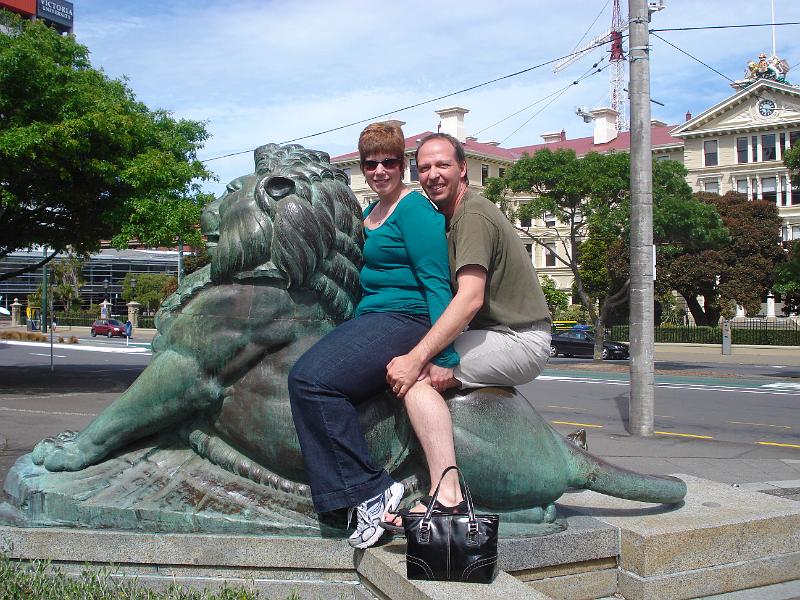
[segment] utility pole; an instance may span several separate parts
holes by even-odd
[[[47,333],[47,323],[48,297],[48,276],[47,269],[48,271],[47,263],[44,263],[42,270],[42,285],[40,320],[40,333]],[[47,257],[47,247],[43,247],[43,257]]]
[[[652,161],[650,113],[649,13],[647,0],[629,0],[630,38],[629,58],[630,68],[630,84],[631,182],[630,287],[630,374],[629,429],[633,436],[652,436],[654,429],[654,254],[652,220]]]

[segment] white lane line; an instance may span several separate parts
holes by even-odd
[[[47,357],[51,356],[48,352],[47,354],[43,353],[29,353],[30,355]],[[58,358],[65,358],[68,356],[64,355],[60,355],[54,354],[52,356]]]
[[[795,389],[800,390],[800,383],[786,382],[774,382],[776,383],[765,384],[761,386],[762,388],[781,389]]]
[[[81,413],[69,412],[51,411],[27,409],[22,409],[7,407],[0,407],[0,411],[15,412],[30,414],[56,415],[63,416],[89,416],[93,417],[98,415],[95,413]]]
[[[720,392],[729,393],[733,392],[762,395],[777,395],[796,396],[800,395],[800,387],[795,388],[793,383],[787,388],[761,386],[757,388],[751,388],[713,384],[680,383],[672,382],[656,382],[656,387],[664,389],[671,389]],[[623,386],[629,386],[629,382],[624,380],[615,380],[595,378],[540,375],[536,380],[567,381],[575,383],[600,384]],[[776,384],[766,384],[772,386]]]
[[[56,348],[62,351],[68,350],[89,351],[111,353],[139,354],[144,355],[152,355],[152,353],[148,348],[140,347],[116,348],[115,347],[109,348],[97,346],[90,346],[75,344],[53,344],[53,348]],[[20,341],[0,340],[0,345],[4,344],[22,346],[31,346],[40,348],[45,347],[45,343],[39,342],[26,342]]]
[[[767,427],[787,429],[791,429],[793,427],[782,425],[766,424],[750,422],[728,422],[731,424],[740,424],[745,425],[762,426]]]

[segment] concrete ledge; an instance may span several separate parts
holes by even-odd
[[[568,501],[573,509],[620,528],[620,568],[642,577],[650,577],[787,554],[800,551],[800,503],[761,493],[744,491],[722,484],[689,476],[678,475],[687,482],[688,491],[684,507],[663,513],[663,507],[618,499],[590,492],[570,495]]]
[[[406,580],[405,545],[403,539],[364,551],[353,551],[344,539],[301,536],[197,534],[166,534],[58,528],[0,527],[0,551],[20,560],[49,559],[67,572],[113,566],[116,576],[136,576],[143,584],[157,588],[174,581],[200,589],[218,586],[223,582],[251,585],[275,598],[296,591],[305,597],[367,599],[374,598],[458,600],[503,598],[576,600],[611,596],[618,591],[629,600],[659,600],[693,598],[800,580],[800,503],[776,496],[734,487],[684,475],[689,491],[684,505],[675,508],[616,499],[587,491],[563,495],[558,504],[569,525],[566,531],[545,537],[500,539],[501,573],[492,586]]]
[[[209,534],[162,534],[58,528],[21,528],[0,526],[0,551],[6,552],[10,557],[28,560],[49,558],[54,561],[107,564],[126,564],[170,566],[260,568],[267,566],[279,569],[324,570],[353,571],[353,551],[345,539],[339,539]]]
[[[421,600],[425,599],[438,600],[507,600],[511,598],[522,600],[551,600],[550,597],[527,586],[507,573],[501,571],[495,581],[490,585],[444,582],[414,581],[406,579],[405,542],[393,542],[393,543],[368,550],[356,558],[357,568],[368,589],[380,597],[386,597],[395,600]]]
[[[618,591],[618,569],[614,568],[584,573],[578,573],[526,582],[529,586],[551,598],[559,600],[592,600],[598,598],[612,596]]]
[[[643,578],[633,573],[621,570],[619,574],[619,591],[627,600],[683,600],[755,588],[800,579],[800,552],[786,555],[765,557],[757,560],[744,561],[665,576]]]

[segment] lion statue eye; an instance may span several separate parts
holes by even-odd
[[[269,196],[276,200],[278,200],[290,194],[294,193],[295,189],[295,182],[285,177],[275,176],[269,179],[265,184],[265,189]]]

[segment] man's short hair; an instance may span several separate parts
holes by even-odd
[[[403,132],[400,126],[392,122],[378,122],[369,125],[360,133],[358,147],[361,166],[368,155],[384,153],[396,158],[402,158],[401,170],[405,169],[406,162],[405,157],[405,140]]]
[[[445,133],[438,132],[436,133],[432,133],[424,137],[418,144],[415,153],[415,161],[418,165],[418,155],[421,148],[424,144],[432,140],[439,139],[445,140],[452,145],[455,151],[456,160],[459,164],[463,164],[468,167],[465,150],[461,142],[453,136]],[[468,184],[468,172],[465,172],[464,181]]]

